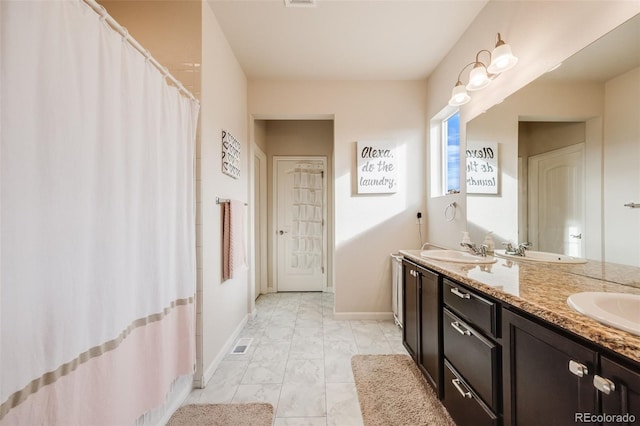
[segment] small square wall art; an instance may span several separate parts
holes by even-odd
[[[241,144],[228,131],[222,130],[222,172],[236,179],[240,178],[240,162]]]

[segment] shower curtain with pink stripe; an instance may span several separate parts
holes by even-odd
[[[168,85],[161,73],[81,0],[59,1],[0,1],[0,119],[1,144],[0,159],[0,424],[127,425],[149,411],[164,404],[175,380],[193,373],[195,354],[194,306],[195,282],[194,145],[199,105]]]

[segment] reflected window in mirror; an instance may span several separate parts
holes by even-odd
[[[443,109],[430,120],[430,136],[429,145],[430,149],[429,162],[429,170],[430,192],[430,197],[438,197],[450,194],[456,194],[460,192],[460,114],[458,108],[448,105]]]
[[[460,193],[460,115],[458,110],[455,113],[443,120],[442,126],[443,160],[443,170],[444,194]]]

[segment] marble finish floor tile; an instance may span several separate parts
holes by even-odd
[[[256,299],[256,315],[248,321],[239,336],[254,338],[247,353],[242,355],[225,354],[205,389],[194,389],[183,403],[269,402],[274,406],[275,418],[274,426],[362,426],[362,420],[351,367],[351,357],[356,354],[372,353],[407,354],[402,344],[402,330],[391,320],[336,320],[333,315],[334,296],[330,293],[269,293]]]

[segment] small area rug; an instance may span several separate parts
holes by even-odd
[[[455,426],[448,413],[424,378],[411,358],[406,355],[354,355],[351,361],[356,387],[364,424],[368,426]]]
[[[268,403],[235,403],[233,404],[191,404],[180,407],[172,416],[166,426],[271,426],[273,422],[274,409],[272,405]]]

